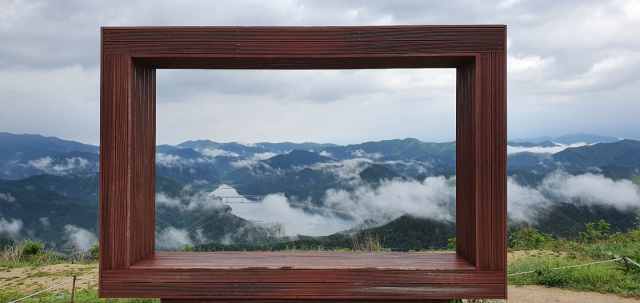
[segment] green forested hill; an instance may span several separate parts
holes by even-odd
[[[381,165],[376,164],[372,164],[359,173],[360,178],[366,182],[371,183],[377,183],[383,180],[390,180],[394,178],[399,177],[399,175],[393,171]]]
[[[13,134],[4,132],[0,132],[0,172],[6,168],[10,161],[25,161],[67,152],[76,151],[95,153],[99,152],[99,147],[72,141],[64,140],[54,137],[46,137],[35,134]]]
[[[631,210],[624,212],[617,209],[611,206],[595,205],[579,205],[571,203],[561,202],[556,202],[550,207],[542,211],[536,224],[533,224],[540,232],[552,234],[556,237],[577,238],[579,231],[586,231],[585,224],[592,222],[597,222],[602,219],[611,224],[610,228],[612,234],[619,231],[624,232],[635,227],[636,221],[637,211]]]
[[[613,143],[601,143],[593,145],[566,149],[552,156],[554,161],[564,163],[567,170],[586,170],[593,167],[599,167],[609,165],[614,165],[618,166],[640,168],[640,142],[632,140],[621,140]]]
[[[426,156],[447,157],[455,156],[455,142],[439,143],[425,142],[412,138],[408,138],[402,140],[398,139],[392,140],[386,140],[375,142],[369,142],[358,144],[344,146],[328,147],[323,150],[329,153],[339,159],[353,158],[360,151],[369,154],[378,154],[381,156],[397,156],[403,159],[418,159]]]

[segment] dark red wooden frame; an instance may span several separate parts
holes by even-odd
[[[102,28],[101,68],[100,221],[100,297],[159,297],[171,299],[269,300],[406,300],[472,298],[506,298],[506,25],[489,26],[300,27],[168,27]],[[154,247],[155,193],[155,69],[319,69],[427,68],[457,68],[456,122],[457,150],[457,252],[444,254],[376,253],[217,253],[205,254],[183,253],[156,253]]]

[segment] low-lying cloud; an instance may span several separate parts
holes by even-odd
[[[287,234],[292,235],[300,234],[305,235],[316,236],[325,235],[348,229],[359,222],[354,220],[342,218],[335,215],[328,211],[324,213],[308,213],[301,209],[292,207],[286,197],[282,194],[272,194],[266,196],[261,203],[237,203],[232,206],[232,213],[249,220],[258,221],[280,222],[285,225]]]
[[[98,242],[97,236],[91,232],[83,228],[68,224],[64,228],[65,235],[68,239],[72,246],[76,248],[79,251],[88,251],[92,245]]]
[[[16,199],[9,193],[0,193],[0,200],[3,200],[7,202],[11,203],[15,202]]]
[[[180,197],[171,197],[162,192],[156,193],[155,200],[156,204],[174,208],[176,208],[180,211],[189,211],[201,209],[211,209],[220,208],[224,206],[222,202],[214,197],[203,191],[197,191],[199,192],[187,194],[185,191],[181,193]]]
[[[565,202],[574,204],[591,206],[598,205],[613,207],[623,212],[640,210],[640,188],[632,182],[624,179],[615,181],[602,175],[589,173],[574,176],[563,171],[557,171],[546,176],[538,187],[532,188],[518,185],[512,178],[508,178],[507,189],[508,213],[511,219],[517,221],[535,222],[540,212],[548,207],[554,202]]]
[[[447,179],[443,177],[430,177],[421,182],[416,180],[404,181],[399,179],[389,180],[382,180],[378,187],[373,187],[367,184],[362,184],[352,191],[331,189],[326,191],[324,204],[328,207],[345,211],[360,220],[375,217],[385,217],[392,219],[405,214],[411,214],[418,217],[442,220],[454,220],[452,213],[455,203],[455,178]]]
[[[252,167],[256,165],[260,161],[262,161],[270,158],[277,155],[276,153],[270,152],[267,152],[263,153],[258,153],[254,154],[251,158],[243,159],[236,161],[230,163],[230,165],[236,168],[247,167]]]
[[[25,164],[19,164],[25,168],[32,168],[40,170],[48,174],[63,175],[68,173],[74,170],[84,169],[92,165],[87,159],[80,157],[76,157],[68,158],[64,159],[63,163],[54,163],[54,161],[51,157],[47,156],[39,159],[29,161]]]
[[[588,144],[582,142],[576,143],[569,145],[558,143],[555,142],[556,146],[550,147],[543,147],[537,146],[531,147],[507,146],[507,154],[513,154],[523,152],[541,153],[545,153],[554,154],[562,151],[568,148],[582,147],[588,145]]]
[[[47,217],[41,217],[39,220],[45,229],[47,229],[50,225],[49,218]]]
[[[220,149],[207,148],[202,150],[201,149],[200,153],[206,156],[214,158],[219,156],[232,157],[236,157],[234,158],[240,157],[240,155],[234,152],[224,150]]]
[[[257,221],[262,220],[283,223],[290,234],[324,235],[349,228],[365,219],[373,218],[381,222],[385,222],[405,214],[410,214],[416,217],[451,221],[455,220],[456,186],[455,177],[448,178],[440,177],[427,177],[424,181],[396,179],[392,180],[383,180],[376,186],[372,186],[358,179],[344,180],[345,189],[328,189],[325,194],[322,207],[313,208],[313,214],[294,208],[296,204],[304,206],[299,200],[306,197],[298,197],[294,200],[289,200],[281,194],[268,195],[262,203],[233,206],[233,213],[242,217]],[[545,177],[539,186],[533,187],[519,185],[514,178],[507,178],[507,193],[508,215],[513,221],[535,223],[542,212],[557,202],[562,202],[590,206],[598,205],[613,207],[623,212],[640,210],[640,188],[629,180],[613,180],[600,175],[589,173],[575,176],[562,171],[557,171]],[[344,175],[353,175],[353,173],[339,172]]]
[[[15,240],[19,238],[20,234],[21,229],[22,231],[23,224],[22,220],[16,219],[11,219],[11,223],[4,218],[0,218],[0,234],[6,235],[10,238]]]
[[[193,245],[193,243],[189,236],[187,230],[183,229],[178,229],[173,227],[169,227],[158,233],[156,233],[155,240],[156,249],[163,250],[173,250],[181,248],[186,244]]]

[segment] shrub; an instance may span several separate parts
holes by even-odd
[[[42,253],[43,248],[44,250],[44,245],[41,243],[31,241],[27,241],[22,248],[22,254],[25,256],[36,256]]]
[[[89,251],[89,254],[92,259],[97,260],[99,257],[99,245],[98,243],[94,243]]]
[[[514,249],[538,249],[545,245],[551,244],[553,241],[552,234],[547,234],[541,233],[536,229],[529,226],[523,222],[517,226],[515,231],[509,233],[508,238],[508,247]]]

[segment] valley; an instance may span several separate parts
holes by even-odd
[[[455,142],[434,143],[407,138],[348,145],[324,143],[220,143],[207,140],[189,141],[176,145],[160,145],[156,147],[156,250],[177,250],[188,246],[198,250],[271,250],[318,247],[329,249],[348,249],[352,247],[352,237],[377,236],[383,247],[396,251],[446,249],[450,239],[455,238]],[[603,219],[611,224],[611,232],[624,232],[634,227],[640,207],[640,142],[585,134],[576,134],[534,142],[516,140],[508,143],[508,213],[512,228],[523,222],[557,238],[578,238],[587,223]],[[86,251],[97,241],[98,227],[99,160],[98,147],[51,137],[0,133],[0,236],[11,241],[30,239],[43,242],[64,252]]]

